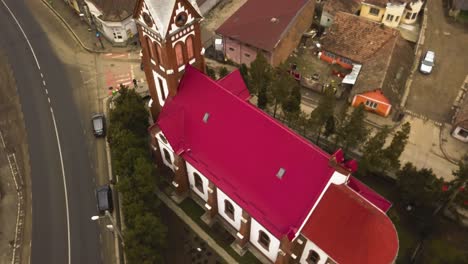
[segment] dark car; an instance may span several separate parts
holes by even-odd
[[[112,190],[109,185],[105,185],[97,188],[96,190],[97,208],[100,214],[105,214],[105,211],[109,211],[111,214],[113,210],[113,205]]]
[[[91,119],[92,121],[92,126],[93,132],[96,137],[104,137],[106,133],[105,117],[104,114],[100,113],[96,113],[98,114],[94,114]]]

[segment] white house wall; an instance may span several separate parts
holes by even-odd
[[[238,231],[240,228],[241,224],[242,208],[238,205],[224,193],[218,188],[217,191],[217,196],[218,212],[221,217],[222,217],[229,223]],[[225,205],[224,201],[227,200],[233,205],[234,209],[234,220],[229,217],[225,212]]]
[[[252,244],[273,262],[277,261],[276,260],[280,244],[280,241],[275,237],[267,230],[254,219],[252,217],[251,222],[250,239],[250,243]],[[269,236],[270,240],[269,249],[268,251],[262,246],[258,243],[259,235],[260,230],[261,231],[262,231]]]
[[[208,190],[207,192],[209,181],[203,174],[193,167],[190,163],[186,162],[187,173],[189,178],[190,188],[199,196],[205,201],[208,201]],[[200,192],[196,187],[195,184],[195,180],[194,173],[197,173],[200,177],[202,181],[203,191],[204,192]]]
[[[402,19],[403,19],[406,4],[399,4],[401,5],[393,4],[387,4],[384,15],[382,21],[384,25],[391,27],[397,27]],[[386,20],[388,15],[392,15],[393,19],[390,21]]]
[[[158,132],[160,133],[157,133],[155,137],[156,137],[159,147],[163,162],[165,165],[174,171],[175,170],[174,163],[174,154],[172,148],[168,142],[167,144],[159,137],[162,135],[164,136],[162,132]],[[166,159],[164,153],[164,149],[166,149],[170,155],[170,158],[171,162],[169,163]]]
[[[307,239],[306,242],[303,253],[300,259],[300,263],[303,264],[308,264],[307,259],[307,258],[309,255],[310,250],[312,250],[316,251],[320,258],[317,264],[325,264],[327,259],[328,259],[328,255],[316,245],[314,243]]]

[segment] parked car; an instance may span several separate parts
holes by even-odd
[[[105,185],[97,188],[96,191],[97,208],[99,213],[101,214],[105,214],[105,211],[109,211],[111,214],[113,210],[113,205],[112,190],[110,186],[111,185]]]
[[[427,51],[421,61],[420,67],[419,69],[421,73],[425,74],[429,74],[431,73],[434,66],[435,58],[435,53],[432,51]]]
[[[96,113],[95,115],[94,113],[91,119],[92,121],[92,126],[93,132],[96,137],[104,137],[106,133],[106,129],[105,118],[104,114],[100,113]]]

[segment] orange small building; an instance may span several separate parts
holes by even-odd
[[[351,105],[355,107],[359,106],[360,104],[364,104],[365,109],[368,111],[373,112],[382,116],[387,117],[391,110],[392,106],[389,99],[385,97],[381,89],[376,89],[376,90],[355,95],[353,98]]]

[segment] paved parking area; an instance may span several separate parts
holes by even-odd
[[[452,114],[451,107],[457,95],[463,81],[468,73],[468,27],[456,23],[450,18],[446,16],[442,1],[427,1],[428,15],[427,28],[425,36],[425,40],[422,49],[423,53],[429,49],[435,51],[436,57],[436,64],[433,72],[429,75],[423,75],[419,72],[415,72],[406,107],[411,111],[420,114],[438,122],[445,123],[450,123]]]

